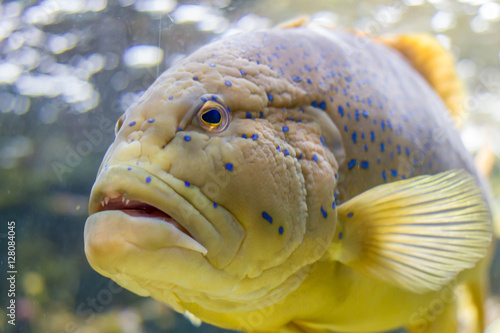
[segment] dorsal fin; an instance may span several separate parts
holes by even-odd
[[[286,21],[276,25],[276,28],[293,28],[307,25],[310,21],[310,17],[306,15],[302,15]]]
[[[430,35],[424,34],[417,34],[413,35],[400,35],[380,38],[380,40],[398,51],[409,60],[410,64],[419,72],[436,91],[440,96],[448,108],[456,124],[459,124],[463,113],[464,88],[462,82],[458,77],[454,66],[455,62],[451,54],[441,46],[437,39]]]

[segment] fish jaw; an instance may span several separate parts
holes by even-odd
[[[236,223],[221,230],[209,221],[187,200],[173,189],[179,181],[171,176],[160,178],[141,168],[122,165],[114,165],[106,168],[101,172],[92,190],[89,213],[85,228],[85,251],[90,264],[96,271],[117,281],[130,280],[137,282],[137,288],[130,287],[130,282],[121,284],[142,296],[148,293],[143,287],[151,281],[162,284],[171,284],[184,288],[213,293],[225,293],[227,288],[239,281],[238,277],[231,276],[219,268],[230,262],[236,255],[243,237],[242,229]],[[209,275],[215,281],[211,284],[204,278]],[[230,214],[221,207],[219,215]],[[185,274],[190,270],[200,274]]]

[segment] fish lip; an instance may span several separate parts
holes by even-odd
[[[150,206],[160,211],[170,217],[182,227],[182,229],[176,228],[196,241],[199,241],[191,235],[189,231],[186,227],[180,220],[175,218],[163,207],[147,196],[142,195],[140,196],[129,190],[131,186],[126,189],[122,186],[118,186],[115,188],[105,181],[106,189],[101,190],[92,188],[92,191],[89,202],[89,216],[105,211],[112,211],[114,210],[123,212],[123,209],[105,209],[108,204],[102,205],[101,201],[108,197],[115,199],[118,197]],[[134,169],[147,173],[147,178],[150,177],[151,181],[156,180],[167,186],[169,186],[158,177],[143,168],[138,168],[137,165]],[[102,171],[99,176],[107,172],[117,171],[113,169],[127,168],[128,173],[130,174],[129,167],[125,166],[115,165],[107,168],[106,171]],[[133,175],[132,178],[136,178]]]
[[[131,200],[136,200],[157,208],[171,217],[188,232],[189,236],[208,250],[205,258],[214,268],[221,269],[231,263],[238,254],[246,232],[231,213],[220,206],[219,213],[205,213],[204,207],[197,207],[197,198],[212,202],[200,190],[196,191],[198,197],[188,195],[182,192],[187,188],[184,182],[161,170],[156,174],[138,165],[126,164],[109,165],[99,173],[91,192],[89,203],[89,215],[97,214],[101,206],[101,199],[106,195],[120,195]],[[188,189],[198,189],[192,185]]]

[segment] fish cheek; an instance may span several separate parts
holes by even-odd
[[[275,149],[274,141],[274,135],[271,129],[258,124],[254,131],[258,136],[257,140],[238,138],[231,143],[235,149],[240,151],[242,158],[241,164],[234,165],[233,173],[227,185],[218,197],[218,201],[235,216],[245,230],[245,239],[237,256],[228,269],[240,272],[244,270],[249,277],[256,277],[264,270],[282,264],[299,245],[306,230],[305,188],[299,164],[294,159],[286,157]]]

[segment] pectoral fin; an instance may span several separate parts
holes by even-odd
[[[422,176],[378,186],[359,195],[340,206],[338,210],[340,224],[343,236],[332,255],[338,260],[365,274],[391,283],[408,290],[419,293],[437,290],[451,280],[461,271],[472,266],[486,254],[491,238],[491,219],[489,211],[473,178],[462,171],[450,171],[431,176]]]

